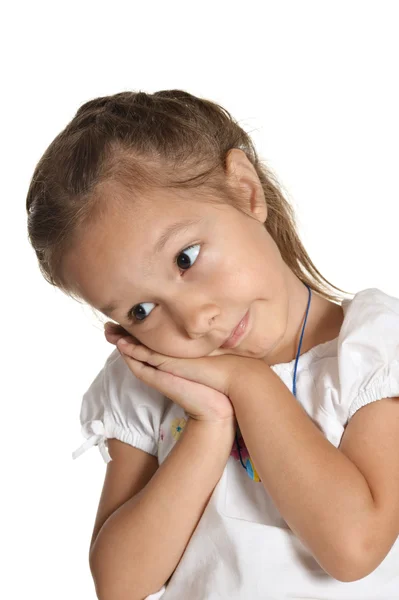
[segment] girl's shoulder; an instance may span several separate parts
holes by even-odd
[[[162,393],[137,378],[129,368],[116,348],[107,358],[104,365],[83,395],[83,406],[94,404],[98,406],[107,414],[116,413],[123,413],[127,418],[133,411],[135,415],[139,413],[162,413],[165,408],[165,403],[170,402]]]
[[[373,360],[384,359],[385,362],[399,358],[399,298],[390,295],[377,288],[368,288],[359,292],[350,300],[343,300],[342,305],[344,313],[344,318],[338,338],[338,354],[350,350],[352,361],[356,366],[364,363],[368,356]]]
[[[391,312],[395,315],[399,315],[399,298],[390,295],[378,288],[367,288],[356,293],[352,299],[346,299],[342,301],[342,305],[344,312],[345,318],[343,326],[348,327],[352,324],[352,320],[357,324],[361,319],[365,324],[370,321],[373,322],[376,316]]]
[[[72,454],[75,459],[93,445],[98,445],[105,462],[109,462],[110,458],[105,442],[107,438],[115,438],[154,455],[158,453],[158,443],[160,424],[164,414],[172,401],[167,398],[157,390],[149,386],[137,378],[130,370],[116,348],[107,358],[102,368],[84,393],[81,401],[80,420],[82,434],[88,441]]]
[[[359,292],[350,300],[343,300],[344,320],[337,341],[337,356],[341,402],[345,402],[348,407],[348,420],[352,417],[359,408],[370,402],[387,397],[393,397],[399,395],[399,298],[390,295],[377,288],[369,288]]]

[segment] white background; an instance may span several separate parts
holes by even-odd
[[[200,2],[97,2],[12,2],[3,10],[1,48],[3,78],[1,159],[2,385],[2,457],[1,534],[3,551],[1,585],[8,600],[37,596],[44,600],[96,599],[88,564],[88,548],[106,467],[96,447],[73,462],[71,454],[82,442],[79,419],[81,397],[113,348],[103,338],[101,321],[90,311],[45,283],[27,239],[25,204],[27,191],[35,165],[51,141],[72,118],[79,106],[89,99],[125,90],[153,92],[162,89],[179,88],[223,104],[252,135],[257,149],[277,175],[296,210],[301,236],[315,265],[330,282],[351,293],[373,286],[399,298],[397,254],[399,102],[398,79],[399,61],[398,2],[385,0]]]

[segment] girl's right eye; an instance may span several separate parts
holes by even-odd
[[[143,311],[142,306],[154,304],[152,303],[138,303],[128,312],[127,316],[130,322],[134,324],[139,324],[146,319],[148,315]],[[200,244],[195,244],[179,252],[174,259],[174,263],[177,264],[178,258],[182,255],[186,254],[190,250],[198,248],[198,250],[194,250],[193,254],[195,255],[195,261],[199,253]],[[188,268],[180,267],[178,264],[178,268],[185,271],[192,267],[190,264]],[[138,308],[138,313],[135,312]]]

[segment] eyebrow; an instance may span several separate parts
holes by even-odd
[[[183,229],[197,224],[204,220],[203,217],[195,219],[188,219],[181,221],[177,221],[167,226],[154,245],[153,249],[151,253],[157,256],[164,248],[169,239],[177,235]],[[111,313],[115,311],[117,303],[114,301],[99,309],[103,313],[110,317]]]

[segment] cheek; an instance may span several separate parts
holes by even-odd
[[[198,347],[202,345],[194,341],[196,340],[184,340],[175,332],[167,332],[165,327],[165,331],[163,334],[159,331],[142,337],[141,343],[155,352],[167,356],[179,358],[196,358],[206,356],[205,352],[198,351]]]

